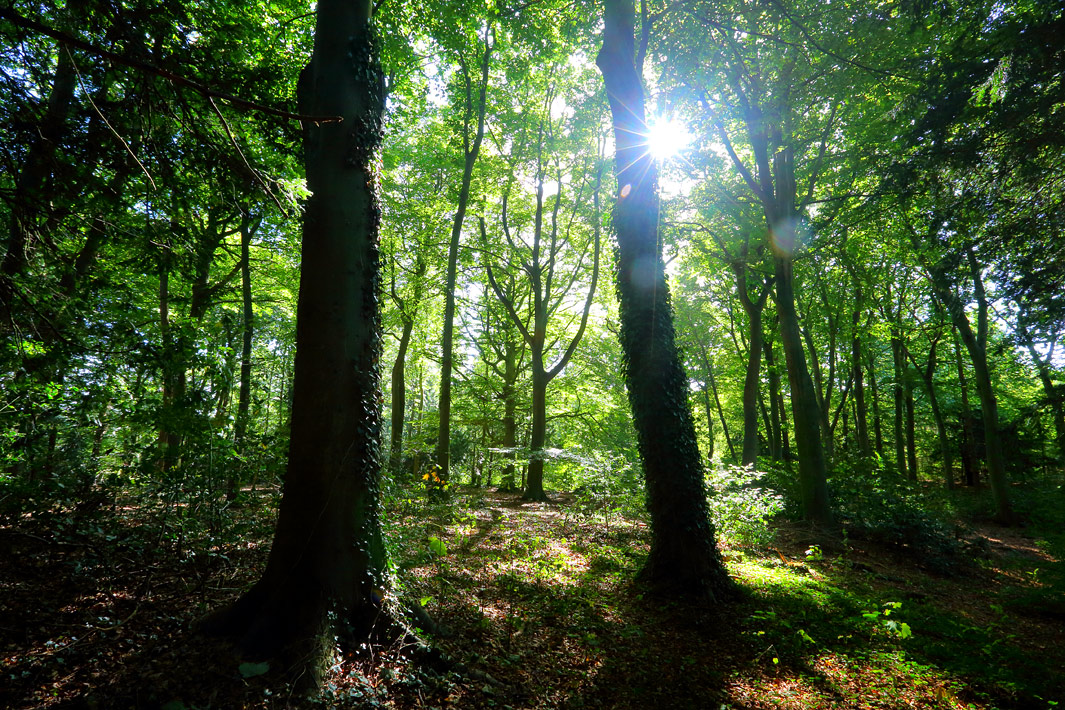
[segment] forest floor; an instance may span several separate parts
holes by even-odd
[[[463,488],[449,505],[431,508],[413,501],[391,512],[391,552],[402,586],[394,593],[419,605],[451,631],[430,640],[478,674],[436,673],[413,665],[394,649],[374,649],[358,657],[336,659],[320,699],[297,697],[263,666],[242,665],[224,643],[197,636],[194,622],[208,610],[231,600],[261,572],[270,538],[271,507],[263,503],[205,522],[203,512],[169,505],[161,525],[158,510],[116,507],[93,511],[61,510],[0,524],[0,708],[164,708],[556,708],[1051,708],[1065,701],[1065,601],[1045,580],[1062,568],[1041,542],[1021,530],[982,525],[958,530],[968,552],[955,560],[933,559],[861,539],[819,540],[799,525],[778,525],[775,543],[759,550],[722,543],[730,573],[746,594],[717,608],[701,608],[647,598],[632,582],[649,544],[646,525],[602,510],[579,512],[571,496],[556,493],[548,504],[522,503],[512,494]]]

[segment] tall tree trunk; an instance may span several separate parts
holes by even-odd
[[[450,458],[450,440],[451,380],[453,369],[453,347],[457,266],[462,228],[470,194],[474,166],[478,157],[484,133],[487,91],[491,50],[491,25],[484,28],[484,52],[481,68],[480,93],[477,105],[473,105],[472,88],[468,85],[463,141],[464,145],[464,166],[457,207],[454,217],[449,245],[447,278],[445,286],[446,297],[443,330],[441,341],[441,366],[439,406],[439,426],[436,443],[435,456],[440,478],[446,484],[449,476]],[[476,129],[471,142],[470,134],[470,120],[476,120]]]
[[[860,331],[862,295],[861,287],[856,284],[856,298],[854,311],[852,317],[852,325],[853,333],[851,358],[855,408],[855,425],[859,455],[864,458],[870,457],[872,453],[872,448],[867,425],[867,413],[863,377],[862,349]]]
[[[966,485],[972,487],[979,484],[978,469],[974,460],[975,442],[973,431],[971,408],[968,392],[968,380],[965,370],[957,326],[952,326],[952,332],[961,399],[961,432],[959,450],[962,461],[964,479]]]
[[[402,321],[402,330],[397,353],[391,372],[391,423],[389,468],[393,472],[398,471],[402,463],[404,423],[406,402],[405,383],[405,373],[406,357],[410,342],[414,324],[414,318],[404,313],[401,317]]]
[[[517,445],[516,406],[518,370],[517,363],[517,344],[509,337],[504,344],[504,384],[503,388],[504,410],[504,416],[503,420],[504,430],[503,447],[506,451],[505,456],[507,463],[504,469],[500,486],[503,490],[511,491],[516,489],[515,472],[515,449]]]
[[[382,603],[386,564],[378,513],[381,426],[379,357],[380,339],[378,228],[381,214],[375,186],[375,156],[383,133],[384,87],[370,15],[370,0],[319,0],[313,57],[300,78],[298,90],[301,113],[318,116],[343,116],[343,122],[312,123],[305,126],[305,157],[310,195],[305,208],[296,340],[297,346],[288,469],[272,549],[261,579],[231,607],[215,614],[206,624],[207,629],[236,636],[246,657],[276,658],[298,675],[316,682],[337,637],[353,644],[390,630]]]
[[[713,410],[710,398],[710,389],[706,384],[702,388],[702,393],[704,401],[705,414],[707,422],[708,431],[707,442],[707,461],[709,462],[713,460],[715,446],[714,441]]]
[[[543,485],[544,462],[546,438],[546,392],[548,379],[542,365],[537,366],[537,359],[534,353],[532,373],[532,423],[529,446],[530,454],[524,499],[532,501],[542,501],[547,500]]]
[[[981,272],[973,250],[970,245],[965,250],[974,286],[973,296],[977,305],[978,331],[974,333],[963,302],[952,289],[950,279],[943,264],[937,264],[931,271],[933,285],[940,300],[945,304],[961,340],[968,352],[973,365],[975,382],[980,402],[984,428],[985,448],[988,471],[996,512],[996,519],[1003,524],[1012,524],[1014,518],[1009,495],[1008,482],[998,423],[997,399],[995,395],[987,359],[988,323],[988,305]]]
[[[421,300],[423,279],[428,265],[420,251],[416,257],[413,275],[414,285],[412,299],[408,301],[400,297],[393,278],[392,296],[400,315],[402,330],[397,355],[391,371],[391,424],[389,468],[393,472],[398,471],[402,463],[404,424],[406,404],[405,377],[406,358],[410,343],[416,316],[416,312]]]
[[[792,413],[799,458],[799,476],[804,518],[817,525],[831,525],[833,521],[829,503],[826,464],[819,423],[821,412],[807,365],[795,307],[793,261],[796,244],[796,228],[794,170],[792,153],[789,147],[774,156],[773,170],[777,188],[776,213],[770,215],[780,331],[791,391]]]
[[[724,437],[729,450],[730,459],[733,463],[737,460],[733,443],[728,427],[724,412],[716,385],[716,380],[704,348],[703,354],[707,369],[707,375],[711,390],[722,427]]]
[[[915,415],[915,405],[912,385],[908,373],[904,373],[904,384],[906,427],[907,469],[907,475],[910,480],[916,481],[918,477],[916,454]]]
[[[771,455],[773,459],[779,461],[784,457],[780,403],[782,399],[780,374],[776,366],[773,341],[767,337],[764,344],[766,367],[769,384],[771,435]]]
[[[758,300],[753,300],[749,295],[746,280],[746,269],[737,270],[737,292],[749,322],[748,355],[743,392],[743,413],[744,423],[741,461],[743,465],[754,465],[757,461],[759,445],[758,434],[758,413],[759,391],[763,345],[763,329],[762,316],[769,290],[765,290]]]
[[[247,430],[250,416],[252,365],[252,351],[254,331],[254,315],[250,263],[250,246],[252,238],[259,225],[259,221],[252,221],[246,217],[241,226],[241,255],[240,259],[242,298],[242,341],[238,406],[235,426],[234,445],[238,454],[245,455]],[[231,499],[235,497],[241,481],[239,475],[230,475],[227,496]]]
[[[653,538],[641,578],[662,592],[713,599],[734,589],[716,548],[713,526],[709,520],[702,467],[687,396],[688,384],[675,343],[671,308],[658,237],[657,168],[646,149],[644,99],[639,70],[635,63],[633,0],[605,0],[603,45],[595,61],[603,75],[614,124],[615,168],[619,191],[613,214],[618,246],[616,277],[620,305],[621,339],[626,365],[626,379],[645,477]]]
[[[876,374],[876,358],[875,353],[869,352],[867,361],[873,416],[874,432],[875,450],[879,458],[883,461],[884,455],[884,441],[881,421],[879,391],[878,380]]]
[[[897,326],[893,324],[891,341],[894,369],[893,387],[894,417],[894,440],[896,463],[896,469],[900,475],[907,478],[905,430],[905,400],[903,380],[904,363],[903,344],[898,334]]]

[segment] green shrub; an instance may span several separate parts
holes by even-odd
[[[773,541],[774,533],[770,526],[771,521],[784,510],[784,497],[771,486],[765,472],[756,470],[753,466],[729,466],[710,469],[707,474],[708,500],[710,514],[719,535],[741,544],[752,546],[765,546]]]

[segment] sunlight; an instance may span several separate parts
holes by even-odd
[[[647,143],[649,152],[656,160],[661,162],[671,159],[690,144],[692,136],[684,124],[673,119],[661,117],[653,117],[648,124]]]

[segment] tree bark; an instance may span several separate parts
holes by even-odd
[[[912,383],[909,376],[904,367],[904,387],[906,422],[907,473],[909,479],[915,482],[918,478],[916,451],[915,420],[915,406]]]
[[[687,395],[688,384],[675,343],[671,307],[658,238],[657,168],[646,149],[644,99],[639,71],[635,64],[633,0],[605,0],[603,45],[595,61],[603,75],[613,119],[616,151],[615,170],[619,191],[613,216],[618,245],[617,284],[626,379],[644,471],[653,536],[649,556],[640,577],[662,593],[713,599],[732,592],[732,584],[718,554],[707,507],[703,472]]]
[[[389,469],[394,472],[399,470],[402,462],[403,448],[403,435],[406,403],[405,380],[406,357],[410,343],[416,315],[416,311],[421,299],[422,280],[428,267],[420,251],[416,258],[415,269],[412,275],[414,282],[413,304],[400,297],[393,282],[392,295],[400,315],[402,330],[396,358],[391,371],[391,423]]]
[[[791,391],[792,415],[799,458],[799,476],[804,518],[817,525],[830,526],[833,520],[829,504],[826,464],[819,423],[820,409],[807,365],[795,307],[793,261],[796,240],[795,227],[797,220],[794,205],[795,196],[793,159],[790,147],[774,155],[774,176],[777,190],[775,211],[767,215],[770,219],[777,290],[777,305],[781,338]]]
[[[937,296],[945,305],[960,338],[969,354],[973,366],[975,383],[980,402],[984,429],[985,449],[988,471],[998,522],[1008,525],[1015,522],[1009,495],[1008,482],[998,423],[997,399],[995,395],[987,359],[988,319],[988,303],[979,266],[971,246],[967,246],[965,251],[974,287],[973,297],[977,305],[977,332],[974,333],[963,303],[952,288],[950,278],[942,262],[930,268],[931,280]]]
[[[758,413],[759,391],[763,345],[763,329],[762,316],[770,288],[766,288],[757,300],[751,298],[748,290],[745,267],[736,266],[737,292],[749,322],[748,355],[743,392],[743,415],[744,423],[741,461],[743,465],[755,465],[759,451],[758,428]]]
[[[304,215],[290,445],[284,489],[272,550],[261,579],[232,606],[207,619],[206,629],[236,637],[245,656],[256,659],[275,658],[294,673],[316,682],[336,636],[355,642],[392,629],[382,611],[385,559],[378,512],[381,428],[379,355],[380,339],[378,231],[380,216],[373,165],[383,131],[384,85],[372,24],[370,0],[319,0],[313,57],[301,76],[298,93],[303,114],[343,116],[343,123],[307,124],[304,142],[309,196]]]
[[[234,440],[234,447],[239,455],[245,455],[245,442],[250,414],[252,363],[252,350],[254,331],[254,317],[250,263],[250,246],[252,237],[258,228],[259,222],[246,217],[241,226],[241,254],[240,261],[242,292],[242,341],[240,375],[240,386],[238,396],[238,408],[235,425]],[[227,497],[231,500],[236,496],[241,480],[241,475],[231,474],[228,481]]]
[[[771,437],[771,455],[773,459],[779,461],[784,457],[784,449],[782,437],[781,408],[779,403],[782,399],[780,374],[777,369],[772,339],[766,338],[764,344],[766,368],[769,382],[769,386]]]
[[[861,339],[859,329],[861,320],[862,288],[856,285],[856,295],[855,306],[852,318],[852,368],[855,408],[855,424],[859,455],[864,458],[872,456],[872,448],[867,425],[868,421],[863,378],[863,371]]]

